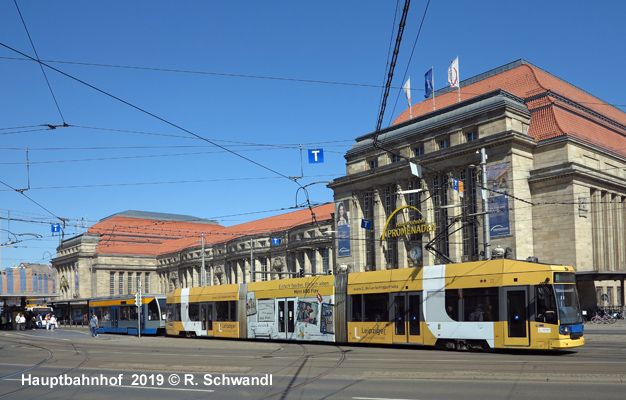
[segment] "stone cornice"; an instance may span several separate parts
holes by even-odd
[[[473,154],[480,148],[490,148],[507,144],[525,147],[530,149],[534,148],[537,144],[533,138],[515,131],[506,131],[480,139],[476,141],[455,146],[418,157],[412,157],[411,161],[426,168],[422,170],[424,175],[431,173],[427,168],[431,167],[435,164],[443,162],[447,162],[451,158],[461,157]],[[396,178],[405,179],[410,179],[412,176],[408,167],[408,161],[403,160],[395,163],[345,176],[335,179],[328,187],[336,191],[341,188],[368,182],[373,179],[377,179],[392,175]],[[403,174],[401,177],[397,174]]]

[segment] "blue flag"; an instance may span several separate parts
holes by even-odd
[[[434,90],[433,73],[433,69],[431,68],[425,75],[425,95],[424,93],[425,98],[429,98],[431,94]]]

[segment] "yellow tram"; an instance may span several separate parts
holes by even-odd
[[[402,269],[300,278],[175,290],[167,296],[168,311],[167,334],[176,335],[348,343],[401,344],[463,349],[473,348],[566,349],[584,345],[583,328],[573,268],[505,259]]]

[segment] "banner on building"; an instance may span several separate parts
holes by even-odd
[[[488,197],[488,205],[490,229],[490,233],[491,237],[505,236],[511,234],[510,227],[510,217],[508,189],[508,180],[507,163],[501,163],[487,167],[487,179]]]
[[[351,254],[350,232],[349,215],[349,203],[341,201],[336,203],[336,210],[335,214],[338,239],[338,244],[337,257],[343,257],[350,256]]]

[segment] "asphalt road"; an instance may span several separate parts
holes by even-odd
[[[55,331],[0,331],[0,399],[85,399],[95,397],[144,399],[350,399],[354,400],[391,399],[588,399],[594,397],[605,399],[623,399],[626,386],[626,320],[613,325],[585,325],[586,345],[572,351],[555,353],[515,351],[464,352],[416,348],[355,346],[155,337],[135,337],[108,335],[92,338],[86,329],[63,329]]]

